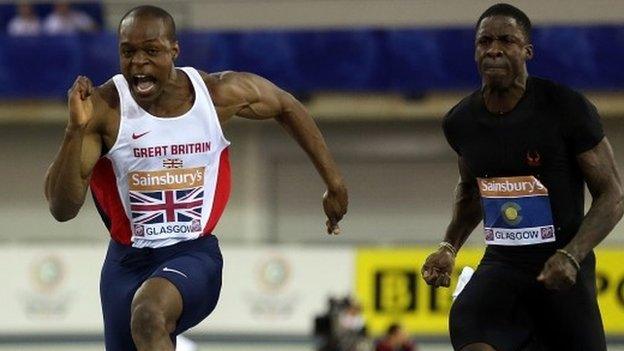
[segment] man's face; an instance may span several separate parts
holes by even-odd
[[[171,42],[167,36],[167,29],[165,24],[161,19],[155,18],[130,16],[121,22],[119,33],[119,47],[121,71],[127,81],[134,96],[138,101],[149,102],[154,100],[162,93],[164,85],[170,77],[173,70],[174,60],[180,51],[177,42]]]
[[[510,87],[516,78],[525,72],[525,62],[533,57],[533,47],[528,43],[521,26],[517,22],[514,18],[502,16],[493,16],[484,18],[477,29],[475,47],[475,57],[480,75],[484,84],[496,89],[506,89]]]

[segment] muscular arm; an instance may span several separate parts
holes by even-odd
[[[447,228],[444,240],[452,245],[458,251],[474,229],[482,219],[482,212],[476,179],[471,173],[464,161],[460,156],[458,160],[458,166],[460,175],[460,179],[455,190],[455,199],[452,218]],[[450,287],[450,277],[454,267],[455,258],[453,252],[444,246],[441,246],[437,251],[428,256],[421,270],[422,276],[426,283],[435,287],[443,286]]]
[[[318,127],[303,105],[290,94],[280,89],[267,80],[256,75],[247,73],[227,72],[214,75],[204,75],[204,79],[210,88],[222,122],[224,122],[235,115],[249,119],[259,120],[274,119],[293,137],[308,155],[327,186],[328,192],[324,200],[325,211],[328,216],[328,232],[338,234],[337,223],[347,211],[347,192],[342,177]]]
[[[85,77],[79,77],[68,93],[68,102],[70,114],[63,141],[59,151],[48,170],[45,179],[45,194],[52,215],[59,221],[66,221],[75,217],[84,202],[91,172],[100,156],[102,143],[98,124],[100,119],[97,115],[101,109],[99,96]]]
[[[581,225],[578,232],[565,249],[581,262],[586,255],[604,239],[622,217],[624,213],[624,193],[621,180],[616,167],[612,149],[606,137],[592,149],[578,155],[577,159],[586,181],[589,190],[592,196],[592,204]]]
[[[592,204],[577,233],[564,249],[578,262],[582,261],[590,251],[602,241],[620,219],[624,212],[622,184],[614,162],[612,150],[606,136],[592,149],[578,155],[577,159],[593,198]],[[550,289],[563,290],[575,284],[577,277],[577,267],[567,255],[557,252],[546,261],[537,279]]]
[[[458,251],[472,232],[482,219],[482,210],[480,202],[480,197],[477,185],[476,179],[470,172],[467,166],[461,157],[458,158],[458,165],[460,178],[455,190],[455,198],[452,218],[448,226],[445,234],[444,241],[448,242],[454,246],[457,251]]]

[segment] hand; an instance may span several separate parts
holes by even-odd
[[[68,92],[69,117],[68,128],[75,129],[73,128],[79,129],[85,127],[91,119],[93,115],[93,105],[90,97],[93,93],[94,89],[93,84],[90,79],[84,76],[78,76]]]
[[[446,287],[450,287],[450,277],[454,267],[455,259],[454,255],[447,249],[443,247],[441,247],[434,253],[428,256],[421,270],[422,276],[426,283],[437,288],[441,286]]]
[[[331,235],[336,235],[340,234],[340,230],[338,223],[344,216],[346,214],[348,205],[348,196],[346,186],[341,186],[335,189],[326,191],[323,197],[323,203],[324,211],[328,219],[326,222],[327,229],[327,233]]]
[[[556,290],[567,290],[575,284],[577,275],[577,271],[569,258],[562,254],[556,253],[548,259],[544,265],[544,267],[537,278],[537,280],[543,283],[547,289]]]

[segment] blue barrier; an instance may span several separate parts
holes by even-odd
[[[471,28],[379,30],[363,29],[323,31],[189,32],[179,33],[181,49],[178,65],[190,65],[209,71],[233,70],[248,71],[262,75],[290,91],[303,94],[322,90],[343,91],[395,91],[408,94],[418,94],[431,90],[473,89],[479,85],[479,81],[474,61],[474,33]],[[114,33],[104,33],[75,36],[20,38],[0,36],[0,97],[63,97],[77,74],[84,74],[100,85],[118,71],[117,39]],[[532,74],[550,78],[579,89],[611,90],[624,89],[624,26],[593,26],[581,27],[553,26],[537,28],[534,33],[535,58],[529,64],[529,70]]]

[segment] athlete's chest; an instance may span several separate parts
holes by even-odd
[[[491,120],[484,121],[484,118],[474,118],[466,132],[472,136],[462,144],[462,156],[477,177],[492,177],[526,175],[540,175],[562,167],[569,157],[561,129],[556,117],[549,110],[535,109],[506,120],[505,117],[497,117],[488,116]]]

